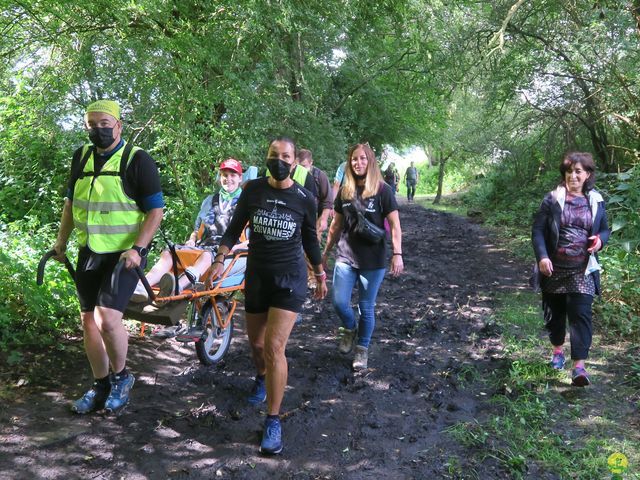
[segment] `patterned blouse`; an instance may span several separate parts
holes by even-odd
[[[558,248],[551,256],[553,267],[553,274],[549,277],[542,277],[542,290],[546,293],[556,294],[577,293],[595,295],[595,285],[593,276],[584,274],[589,258],[588,247],[590,231],[592,226],[592,214],[587,198],[583,197],[575,197],[567,194],[559,228],[559,235]]]

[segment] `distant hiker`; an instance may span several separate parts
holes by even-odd
[[[298,153],[297,162],[308,170],[315,181],[316,185],[318,209],[317,214],[318,218],[316,224],[316,229],[319,236],[327,229],[328,218],[333,206],[333,194],[329,180],[325,172],[313,165],[313,160],[312,151],[305,149],[301,149]]]
[[[308,170],[316,182],[318,195],[316,201],[318,205],[316,228],[319,241],[321,242],[323,233],[327,230],[328,219],[333,208],[333,195],[330,183],[326,173],[313,165],[313,159],[311,151],[304,149],[298,151],[297,162]],[[309,288],[315,289],[316,282],[313,267],[307,258],[307,270],[308,284]],[[298,322],[302,320],[301,313],[298,318]]]
[[[408,167],[405,172],[404,179],[406,184],[407,192],[407,199],[409,203],[412,203],[414,199],[416,188],[419,178],[419,173],[417,169],[414,165],[413,160]]]
[[[546,195],[534,219],[532,230],[532,241],[540,276],[537,280],[541,289],[545,323],[553,349],[551,364],[554,369],[563,369],[565,361],[563,346],[565,339],[567,317],[569,322],[571,349],[571,359],[575,362],[572,374],[572,385],[586,387],[590,382],[585,366],[592,340],[592,307],[593,297],[600,294],[600,277],[597,253],[607,241],[610,235],[603,197],[594,189],[595,179],[595,165],[591,153],[571,152],[565,155],[560,165],[561,181],[556,189]]]
[[[402,236],[397,204],[392,188],[384,182],[373,151],[367,144],[357,144],[349,149],[344,185],[340,189],[334,202],[335,216],[330,228],[323,258],[324,265],[333,246],[337,244],[333,277],[332,298],[335,309],[342,322],[339,352],[349,353],[356,342],[355,356],[352,365],[354,370],[366,369],[368,362],[368,349],[375,326],[375,306],[378,291],[385,275],[386,251],[384,220],[388,220],[391,232],[392,253],[390,265],[391,274],[396,277],[403,272]],[[378,239],[364,238],[358,231],[358,227],[366,219],[381,231]],[[351,305],[352,289],[358,283],[360,318],[357,322]]]
[[[108,412],[115,412],[126,406],[135,378],[127,369],[128,333],[121,320],[138,280],[134,267],[145,266],[148,247],[162,219],[164,202],[156,163],[148,153],[125,142],[121,137],[123,127],[120,116],[120,107],[115,101],[101,100],[88,105],[84,119],[91,144],[75,150],[59,231],[54,248],[57,260],[63,261],[69,238],[75,226],[78,231],[79,252],[75,280],[80,306],[85,350],[95,379],[92,387],[72,405],[72,411],[81,414],[103,409]],[[126,261],[120,276],[117,295],[111,290],[111,275],[120,258]]]
[[[227,227],[235,210],[242,188],[243,171],[241,162],[231,157],[221,162],[219,169],[218,183],[221,188],[215,193],[207,196],[202,203],[192,232],[184,245],[175,245],[176,249],[198,250],[202,252],[192,265],[186,266],[185,272],[178,279],[178,294],[193,282],[197,282],[205,271],[211,267],[219,242]],[[160,285],[159,296],[164,297],[176,294],[175,277],[171,272],[173,265],[173,258],[171,252],[167,249],[162,252],[158,261],[146,275],[149,285]],[[135,302],[144,302],[148,300],[148,293],[139,281],[131,300]],[[246,262],[244,258],[238,258],[228,276],[232,276],[245,270]],[[247,241],[234,245],[232,251],[247,248]],[[230,264],[232,260],[225,260],[225,268]]]
[[[391,186],[393,194],[398,191],[400,178],[397,170],[395,166],[394,162],[391,162],[388,167],[385,171],[384,176],[384,181]]]
[[[283,444],[279,414],[287,381],[287,362],[285,351],[290,333],[307,294],[306,269],[303,250],[311,261],[317,281],[315,296],[319,300],[327,294],[326,274],[323,270],[316,228],[317,207],[313,194],[292,180],[290,175],[295,169],[296,145],[290,138],[280,137],[270,143],[265,163],[271,175],[248,182],[245,186],[230,224],[221,241],[213,271],[213,279],[222,273],[221,261],[239,237],[248,221],[250,232],[245,288],[246,327],[257,372],[252,393],[248,398],[249,403],[258,404],[267,401],[267,414],[260,449],[261,453],[276,454],[282,452]]]

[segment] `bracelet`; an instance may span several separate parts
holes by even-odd
[[[224,262],[220,261],[215,261],[211,264],[213,265],[218,264],[224,265]]]
[[[326,280],[327,276],[326,272],[323,271],[322,273],[318,274],[314,273],[314,275],[317,279],[322,280],[320,281]]]
[[[392,256],[403,256],[403,254],[401,253],[393,253]]]

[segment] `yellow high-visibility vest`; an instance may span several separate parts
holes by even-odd
[[[134,200],[125,193],[123,182],[125,172],[131,160],[140,147],[127,148],[126,144],[113,154],[98,173],[95,172],[93,149],[87,159],[80,176],[75,183],[72,204],[73,221],[79,232],[78,241],[81,246],[88,245],[89,249],[97,253],[110,253],[126,250],[132,247],[137,237],[145,216]],[[84,145],[82,152],[82,160],[86,155],[91,145]],[[122,158],[126,150],[128,154],[126,159]]]

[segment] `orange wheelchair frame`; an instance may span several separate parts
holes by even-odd
[[[191,288],[183,290],[182,294],[165,297],[157,297],[158,289],[149,285],[142,269],[137,266],[136,271],[149,296],[149,301],[145,303],[130,302],[124,313],[125,317],[142,322],[141,334],[144,335],[145,324],[176,325],[183,316],[187,322],[187,332],[175,338],[182,342],[194,342],[196,353],[201,363],[209,365],[219,362],[228,351],[233,335],[233,316],[237,306],[236,293],[244,290],[244,271],[234,272],[237,262],[246,261],[247,250],[233,252],[225,261],[230,260],[220,277],[214,280],[209,279],[210,269],[202,275],[204,282],[196,282]],[[203,251],[183,249],[176,251],[179,261],[179,275],[184,267],[191,265]],[[45,265],[48,259],[55,255],[55,251],[51,250],[42,257],[38,267],[37,284],[42,285]],[[115,268],[111,278],[113,292],[117,294],[119,275],[125,263],[121,260]],[[65,258],[65,265],[70,275],[75,279],[75,272],[69,260]]]

